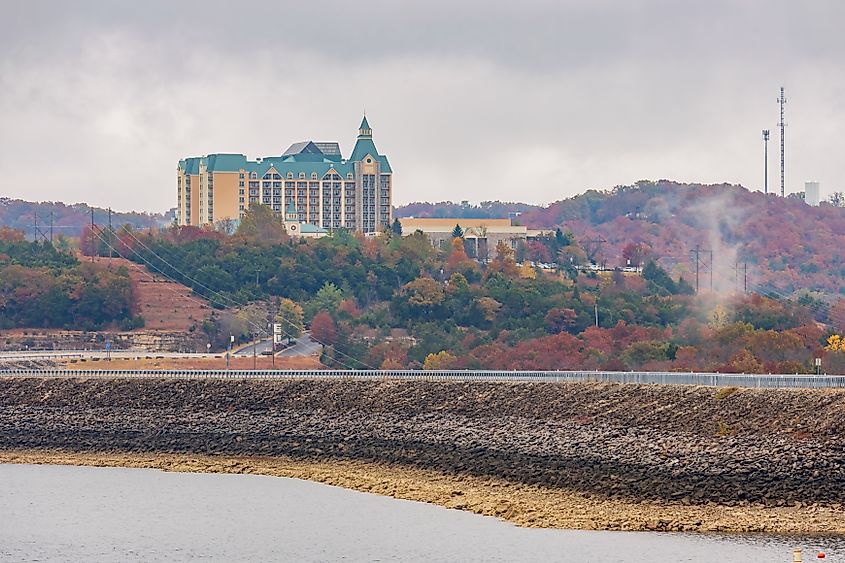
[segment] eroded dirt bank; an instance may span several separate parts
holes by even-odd
[[[845,533],[845,391],[716,390],[708,388],[583,384],[471,384],[415,382],[67,380],[7,379],[0,384],[0,461],[128,465],[182,470],[250,472],[299,477],[505,517],[523,525],[623,529],[660,529]]]

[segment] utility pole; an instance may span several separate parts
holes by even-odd
[[[35,212],[34,215],[33,237],[33,242],[37,242],[39,237],[39,233],[37,219],[37,212]]]
[[[786,102],[785,91],[784,87],[780,87],[780,96],[778,100],[780,107],[780,120],[779,124],[780,130],[780,177],[781,197],[785,197],[785,142],[784,137],[786,124],[784,120],[784,106]]]
[[[764,194],[768,194],[768,143],[770,136],[770,130],[766,129],[762,131],[762,136],[764,143]]]
[[[50,243],[52,247],[53,241],[53,237],[54,217],[54,213],[52,210],[50,213]]]
[[[747,262],[745,262],[744,265],[744,293],[748,294],[748,279],[747,266]]]
[[[95,243],[94,239],[95,233],[94,214],[94,210],[92,206],[91,211],[91,225],[89,241],[90,240],[91,263],[95,262],[94,261],[94,253]]]
[[[697,244],[696,247],[690,251],[695,263],[695,284],[696,294],[698,294],[700,289],[700,271],[701,267],[709,269],[710,279],[710,289],[713,290],[713,251],[703,249]],[[710,260],[709,264],[701,261],[701,253],[710,253]]]
[[[113,254],[112,247],[113,249],[112,240],[112,235],[113,231],[112,224],[112,211],[110,207],[108,209],[108,234],[109,254],[109,258],[113,258]]]
[[[598,314],[597,303],[598,302],[594,303],[595,315],[595,326],[598,327],[599,327],[599,319]]]
[[[257,290],[259,287],[259,273],[261,270],[261,268],[260,267],[256,267],[255,274],[255,286]]]
[[[693,253],[695,258],[695,289],[697,295],[699,292],[699,269],[700,259],[699,261],[700,248],[697,244],[695,248],[690,252]]]

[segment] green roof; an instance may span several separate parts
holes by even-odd
[[[300,225],[300,233],[327,233],[327,230],[318,226],[308,223],[304,223]]]
[[[244,169],[247,161],[245,155],[239,154],[211,154],[206,158],[208,171],[213,172],[235,172]]]
[[[319,180],[333,168],[343,180],[354,171],[354,162],[362,161],[368,154],[373,156],[380,164],[381,173],[393,173],[387,157],[379,154],[372,139],[370,126],[365,115],[362,120],[356,144],[348,161],[342,158],[338,143],[305,141],[292,144],[282,155],[263,158],[259,161],[249,161],[244,154],[217,153],[202,157],[190,157],[179,161],[179,168],[189,175],[199,175],[200,164],[206,164],[208,172],[236,172],[243,170],[248,173],[255,172],[260,179],[272,166],[286,180],[289,172],[295,180],[303,173],[308,180],[315,172]]]
[[[386,156],[379,154],[373,141],[369,136],[359,136],[349,160],[354,162],[361,161],[369,154],[378,160],[381,166],[380,167],[382,173],[393,173]]]

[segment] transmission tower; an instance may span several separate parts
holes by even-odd
[[[778,100],[780,107],[780,120],[779,124],[780,130],[780,178],[781,196],[785,198],[785,143],[784,139],[785,133],[784,107],[787,100],[786,100],[784,87],[780,87],[780,96]]]

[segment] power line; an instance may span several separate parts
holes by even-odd
[[[171,278],[153,264],[145,259],[136,250],[129,248],[146,264],[157,271],[168,280],[178,284],[179,282]],[[121,258],[130,262],[138,271],[143,272],[152,280],[155,281],[155,279],[149,272],[145,272],[135,263],[124,256],[116,249],[110,247],[110,249],[117,253]],[[184,295],[172,289],[167,288],[170,292],[185,298],[202,306],[206,306],[206,303],[194,298],[189,295]],[[247,318],[246,322],[259,332],[267,333],[260,325]],[[110,246],[109,242],[103,238],[101,232],[93,231],[101,241]],[[289,338],[294,339],[293,335],[280,328],[285,336]],[[339,360],[337,360],[342,366],[351,369],[355,368]],[[255,350],[255,342],[253,342],[253,350]],[[305,354],[298,354],[305,358]]]
[[[249,303],[241,303],[221,293],[216,291],[192,278],[165,260],[158,254],[147,246],[136,236],[124,226],[123,229],[139,244],[154,256],[160,260],[174,271],[185,279],[198,286],[224,299],[237,306],[243,307]],[[333,347],[334,352],[338,353],[347,358],[370,369],[377,370],[376,368]],[[292,328],[300,328],[288,319],[281,317],[281,319],[288,323]],[[311,336],[312,340],[325,347],[328,345]],[[136,255],[147,263],[150,263],[137,252],[133,249]],[[170,279],[174,280],[159,270],[157,270]],[[342,362],[338,361],[342,365],[349,367]],[[269,334],[262,329],[265,334]]]

